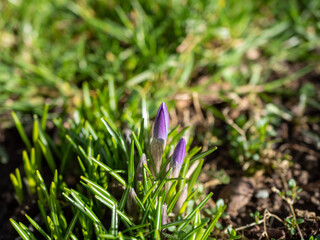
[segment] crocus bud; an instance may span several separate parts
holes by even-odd
[[[185,156],[186,143],[183,137],[181,139],[178,143],[171,157],[170,168],[171,166],[171,171],[170,178],[178,178],[179,176],[180,170],[182,166]],[[166,184],[166,190],[168,193],[173,183],[169,182],[167,183]]]
[[[143,180],[143,172],[144,164],[148,165],[147,164],[147,162],[146,155],[143,153],[140,159],[136,169],[136,173],[135,178],[136,176],[136,182],[142,182]]]
[[[177,145],[173,153],[171,161],[172,175],[173,178],[177,178],[178,177],[185,157],[186,143],[183,137],[181,139]]]
[[[163,102],[160,106],[157,113],[153,128],[153,135],[150,146],[150,152],[156,167],[156,172],[159,173],[160,171],[161,166],[162,162],[162,155],[164,151],[168,134],[169,128],[169,115],[165,103]]]
[[[162,217],[161,222],[162,226],[167,224],[168,223],[167,210],[167,205],[165,204],[163,204],[162,209]]]
[[[127,210],[129,214],[135,222],[136,218],[137,219],[139,212],[138,201],[137,203],[136,196],[137,196],[135,190],[132,188],[130,188],[128,196],[127,203],[126,201]]]
[[[183,188],[177,201],[173,211],[176,214],[178,214],[182,206],[186,200],[188,195],[188,184],[185,184],[184,188]]]
[[[158,139],[162,139],[165,143],[168,135],[169,125],[169,116],[167,108],[164,102],[163,101],[158,110],[154,124],[153,133],[153,137]]]

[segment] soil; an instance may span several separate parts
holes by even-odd
[[[229,133],[227,123],[219,118],[214,118],[208,113],[199,108],[200,102],[213,106],[221,112],[229,107],[219,99],[218,93],[231,87],[214,85],[207,87],[216,93],[204,97],[186,93],[176,96],[177,106],[176,114],[169,114],[176,117],[176,121],[185,125],[194,125],[197,133],[194,143],[201,146],[205,143],[214,142],[220,143],[217,150],[207,158],[200,179],[206,188],[208,192],[213,192],[215,201],[222,197],[227,204],[227,216],[220,220],[223,226],[231,226],[239,231],[243,239],[295,239],[308,239],[312,236],[320,237],[320,124],[319,119],[320,113],[319,109],[308,106],[303,113],[299,115],[299,110],[297,106],[299,102],[299,94],[288,96],[279,96],[275,94],[269,93],[275,104],[284,106],[296,116],[292,121],[283,120],[276,129],[277,134],[275,138],[281,140],[273,144],[265,155],[263,166],[258,166],[254,172],[249,173],[241,169],[243,165],[237,164],[230,154],[230,149],[235,148],[227,141],[226,137]],[[301,190],[293,204],[294,213],[297,219],[303,219],[303,223],[299,224],[301,235],[296,227],[293,235],[286,224],[287,220],[294,216],[286,199],[281,197],[279,192],[285,193],[288,189],[288,181],[293,178]],[[252,99],[246,94],[238,100],[236,109],[228,109],[229,116],[233,120],[242,115],[249,116],[259,104],[264,109],[265,103],[252,104]],[[316,89],[320,89],[320,75],[311,73],[286,87],[297,92],[307,83],[312,83]],[[230,182],[223,185],[218,173],[222,171],[230,178]],[[261,219],[259,224],[255,224],[255,219],[251,215],[258,211]],[[226,234],[219,232],[216,237],[217,239],[228,238]],[[317,102],[319,103],[320,96],[318,91]],[[206,76],[198,81],[206,81]],[[215,134],[208,134],[208,129],[212,132]],[[315,121],[308,121],[315,118]]]
[[[273,145],[270,151],[269,159],[276,158],[288,159],[286,160],[266,162],[264,168],[256,171],[254,174],[248,174],[243,171],[240,165],[235,164],[235,160],[230,157],[229,150],[233,147],[225,142],[216,153],[215,151],[211,158],[207,159],[207,169],[225,170],[231,180],[229,184],[223,185],[209,179],[207,173],[202,174],[202,181],[206,185],[209,181],[213,182],[209,190],[214,193],[214,201],[222,197],[228,205],[227,210],[228,216],[222,220],[223,225],[231,225],[236,229],[243,229],[238,232],[245,239],[268,239],[262,236],[266,231],[269,238],[280,239],[301,239],[301,234],[306,239],[312,236],[320,237],[320,143],[319,139],[320,129],[320,123],[319,121],[320,111],[308,106],[303,115],[291,122],[283,121],[277,129],[277,138],[282,140]],[[294,212],[297,219],[303,219],[303,223],[299,224],[301,231],[300,235],[296,227],[294,235],[289,230],[285,225],[286,220],[293,216],[293,214],[287,201],[279,195],[279,191],[284,192],[288,191],[288,181],[292,178],[296,180],[296,184],[302,189],[293,205]],[[279,99],[281,103],[293,112],[299,100],[298,97],[289,100],[285,99]],[[250,216],[250,213],[254,214],[258,210],[262,219],[260,224],[255,224],[255,218]],[[319,90],[319,76],[309,76],[308,77],[315,85]],[[296,87],[299,88],[305,83],[305,79],[301,79]],[[318,118],[316,122],[310,123],[307,119]],[[216,125],[224,125],[223,121],[217,120]],[[240,114],[246,114],[249,110],[244,109]],[[264,213],[267,218],[263,221]]]

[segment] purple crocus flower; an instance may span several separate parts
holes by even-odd
[[[186,143],[184,138],[181,138],[181,139],[177,145],[173,153],[171,161],[172,172],[172,176],[173,178],[177,178],[179,176],[180,170],[182,166],[185,156],[186,147]]]
[[[155,119],[153,131],[153,137],[158,139],[162,139],[165,143],[166,142],[168,134],[169,128],[169,116],[167,108],[165,103],[163,102],[162,102],[159,108]]]
[[[153,128],[153,137],[151,141],[150,148],[150,152],[154,162],[156,173],[159,173],[161,168],[162,160],[162,155],[164,151],[168,134],[169,128],[169,115],[167,109],[167,108],[164,102],[163,101],[159,108],[156,116]]]

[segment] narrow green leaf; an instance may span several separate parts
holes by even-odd
[[[108,75],[107,80],[108,80],[109,94],[109,105],[112,112],[113,110],[113,112],[117,111],[117,96],[115,86],[115,81],[114,76],[110,75]]]
[[[114,240],[118,239],[118,235],[116,236],[115,236],[111,234],[100,234],[99,237],[103,239],[113,239],[111,240],[115,239]]]
[[[128,80],[127,79],[126,86],[130,88],[147,80],[150,81],[152,77],[153,79],[154,73],[154,72],[150,70],[147,70],[143,72],[136,75]]]
[[[22,229],[24,229],[27,234],[29,238],[29,240],[37,240],[33,234],[23,223],[19,222],[19,226],[20,225]]]
[[[124,186],[126,187],[126,183],[124,179],[118,174],[110,168],[104,164],[92,157],[91,156],[91,160],[97,164],[101,167],[107,172],[111,175],[117,180]]]
[[[118,205],[114,204],[112,209],[111,224],[111,233],[112,235],[117,236],[118,232],[118,219],[117,206]]]
[[[51,240],[51,237],[41,228],[39,224],[26,214],[25,215],[26,217],[29,221],[35,228],[38,232],[39,231],[42,236],[47,240]]]
[[[29,152],[31,148],[31,144],[29,140],[21,123],[18,117],[15,112],[11,112],[15,125],[19,133],[21,138],[25,144],[28,150]]]
[[[208,222],[205,222],[203,223],[199,226],[190,231],[189,233],[182,238],[182,240],[193,239],[192,235],[193,237],[194,233],[196,237],[197,232],[203,228],[207,223]],[[206,237],[205,239],[207,239]]]
[[[64,238],[64,240],[68,240],[69,239],[69,235],[73,232],[72,231],[74,228],[79,216],[80,211],[76,211],[76,212],[69,225],[66,231]]]
[[[42,177],[39,171],[37,169],[36,174],[40,188],[45,197],[48,204],[49,204],[50,200],[48,199],[50,199],[49,194],[47,190],[46,186]]]
[[[187,215],[186,219],[190,219],[191,221],[191,219],[194,215],[196,213],[197,209],[201,210],[209,199],[212,197],[213,193],[209,193],[209,195],[200,202],[200,204],[195,207],[192,212]],[[177,229],[180,231],[186,227],[188,223],[189,222],[187,222],[183,224]]]
[[[79,198],[74,190],[71,190],[71,194],[73,198],[73,199],[65,193],[62,193],[63,196],[75,207],[79,210],[90,219],[94,222],[98,223],[102,228],[103,226],[101,222],[90,208]]]
[[[134,164],[134,143],[135,143],[132,139],[131,141],[130,156],[129,160],[128,169],[128,182],[129,186],[133,186],[134,184],[134,177],[135,173]]]
[[[107,131],[114,139],[117,143],[118,145],[119,143],[119,137],[115,130],[111,127],[109,123],[102,118],[101,119],[101,120],[103,123]]]
[[[221,216],[221,215],[223,211],[218,211],[213,219],[206,230],[202,236],[201,240],[205,240],[209,238],[210,234],[212,231],[217,222]]]
[[[136,146],[139,154],[139,158],[142,156],[143,152],[142,148],[137,138],[137,137],[133,131],[132,134],[132,135]]]
[[[162,208],[163,204],[162,199],[163,201],[162,197],[159,197],[157,205],[155,220],[155,229],[160,232],[161,231],[161,227],[162,213]]]
[[[155,191],[152,196],[152,198],[156,198],[162,190],[163,187],[167,181],[167,180],[171,173],[172,169],[169,169],[169,170],[158,185],[157,189]]]
[[[127,215],[119,210],[117,210],[117,211],[119,215],[125,224],[126,223],[130,225],[128,226],[135,226],[135,224],[131,221]],[[108,201],[105,199],[99,196],[95,196],[96,198],[97,199],[103,203],[111,209],[113,208],[113,204]]]
[[[33,127],[32,138],[34,144],[36,144],[39,138],[39,129],[38,118],[36,114],[34,117]]]
[[[22,203],[24,198],[23,191],[22,183],[19,169],[16,169],[16,175],[15,175],[12,173],[10,173],[10,177],[12,184],[13,184],[16,195],[17,200],[20,205]]]
[[[135,226],[128,228],[123,231],[123,233],[125,233],[129,231],[137,230],[138,229],[142,229],[146,227],[150,226],[150,223],[146,223],[146,224],[135,225]]]
[[[183,219],[185,220],[181,220],[175,221],[171,223],[166,224],[162,226],[162,229],[165,229],[176,226],[181,225],[184,223],[189,222],[192,220],[190,219]]]
[[[82,176],[81,175],[81,180],[85,181],[90,189],[91,189],[93,193],[100,195],[110,200],[110,202],[117,204],[117,201],[109,192],[99,185],[88,179]]]
[[[192,175],[192,177],[190,179],[188,188],[188,192],[190,192],[192,190],[195,183],[201,171],[201,170],[203,163],[203,159],[200,159],[198,165],[196,169]]]
[[[84,106],[88,109],[90,109],[92,105],[91,100],[89,87],[88,82],[84,82],[82,86],[83,94]]]
[[[11,218],[10,217],[10,221],[12,225],[21,237],[24,240],[30,240],[30,239],[27,233],[16,221]]]
[[[162,240],[161,239],[160,231],[156,229],[154,231],[154,239],[158,240]]]
[[[53,224],[55,234],[60,240],[60,224],[58,216],[58,213],[56,205],[57,205],[56,200],[57,202],[56,193],[56,186],[54,182],[52,182],[50,188],[50,199],[49,201],[50,213]]]
[[[44,107],[44,109],[41,121],[41,127],[42,131],[45,131],[46,127],[47,118],[49,110],[49,105],[46,103]]]
[[[194,163],[196,160],[201,159],[205,157],[213,152],[218,148],[216,147],[214,147],[204,152],[197,155],[190,159],[190,164]]]
[[[124,210],[126,202],[127,202],[129,191],[131,187],[128,185],[127,186],[125,190],[122,195],[121,199],[120,200],[119,206],[119,210],[122,211]]]

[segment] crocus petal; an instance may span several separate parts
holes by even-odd
[[[158,110],[156,118],[154,123],[153,136],[158,139],[163,139],[165,143],[168,135],[169,125],[169,115],[165,103],[163,102],[160,106]]]
[[[169,116],[166,104],[163,102],[162,102],[161,106],[160,106],[163,110],[165,117],[166,127],[168,133],[169,131]]]
[[[172,162],[173,162],[175,167],[176,167],[180,170],[181,167],[183,163],[185,157],[186,143],[184,138],[181,138],[181,139],[177,145],[172,156]]]
[[[184,138],[181,138],[173,152],[171,159],[170,165],[171,171],[170,178],[178,178],[180,173],[180,170],[181,168],[185,157],[186,143]],[[166,183],[166,190],[168,193],[171,187],[172,183],[173,182],[168,182],[169,183]]]

